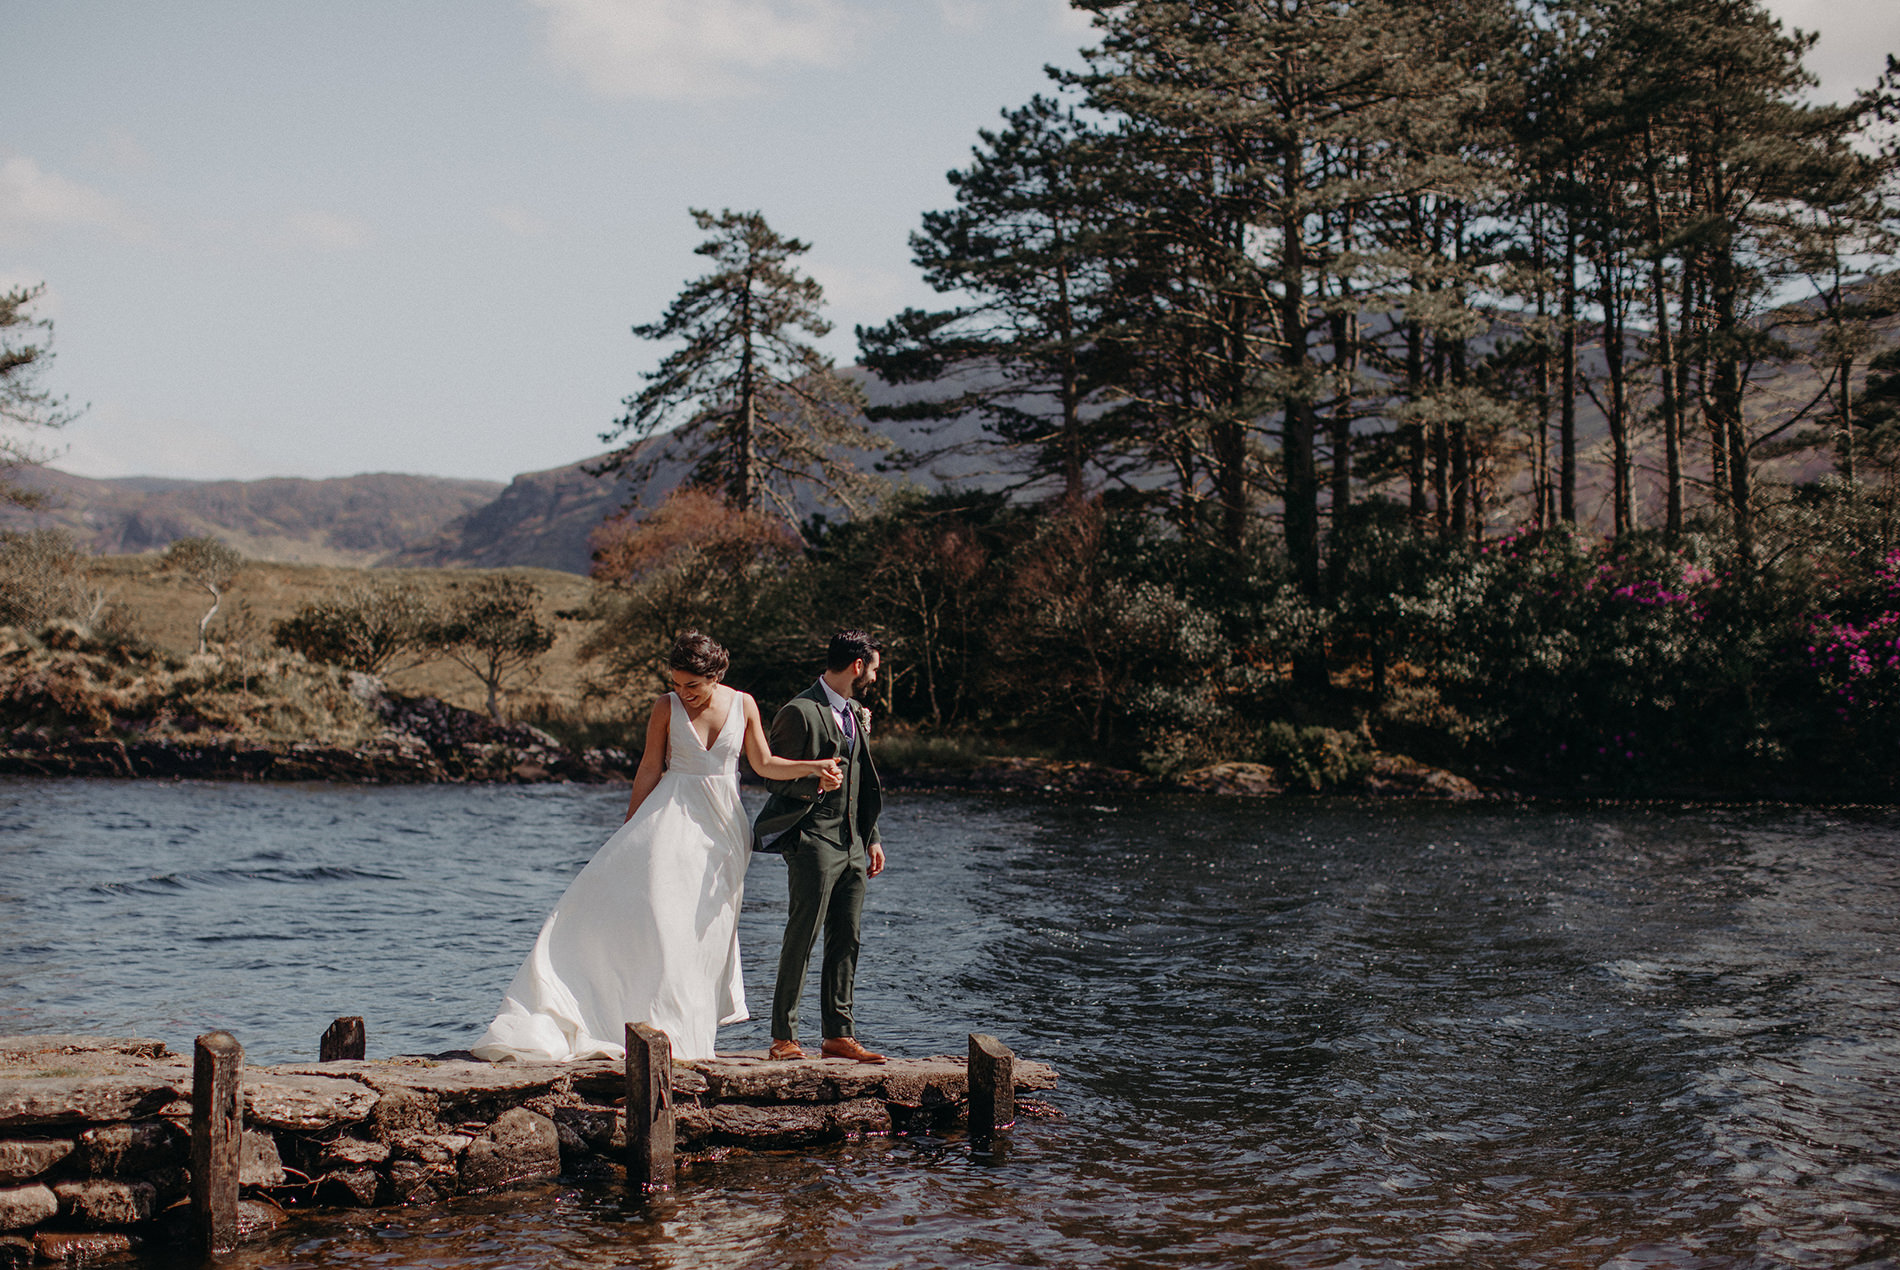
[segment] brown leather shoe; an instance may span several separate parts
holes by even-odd
[[[867,1051],[852,1037],[825,1038],[820,1049],[824,1056],[849,1059],[860,1062],[881,1064],[887,1061],[885,1056]]]
[[[805,1055],[800,1045],[795,1040],[775,1040],[772,1044],[768,1053],[769,1059],[773,1061],[786,1061],[803,1059]]]

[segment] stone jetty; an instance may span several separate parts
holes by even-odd
[[[631,1153],[626,1124],[627,1067],[617,1060],[551,1064],[490,1063],[453,1053],[237,1068],[239,1120],[237,1238],[266,1233],[300,1207],[397,1205],[430,1202],[556,1176],[620,1177]],[[0,1036],[0,1266],[81,1260],[128,1251],[148,1240],[193,1239],[193,1061],[156,1040],[50,1036]],[[963,1122],[971,1101],[970,1064],[964,1056],[900,1059],[878,1066],[824,1058],[772,1063],[762,1052],[671,1063],[669,1109],[677,1159],[688,1163],[738,1149],[784,1149]],[[1056,1071],[1038,1062],[1004,1061],[1006,1091],[978,1090],[981,1109],[1056,1086]],[[643,1125],[631,1150],[651,1146]]]

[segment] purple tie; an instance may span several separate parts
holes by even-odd
[[[853,716],[853,711],[848,701],[841,714],[843,733],[844,737],[848,744],[854,741],[855,723]]]

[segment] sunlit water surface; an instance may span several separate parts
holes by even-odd
[[[691,1169],[675,1194],[640,1201],[605,1183],[570,1181],[424,1208],[311,1217],[221,1263],[235,1267],[984,1266],[1831,1266],[1900,1264],[1900,814],[1779,809],[1455,807],[1198,801],[1057,802],[913,793],[886,810],[891,870],[872,885],[857,1001],[865,1040],[903,1055],[961,1052],[967,1032],[985,1030],[1061,1070],[1060,1118],[1024,1121],[1001,1158],[973,1157],[963,1142],[913,1138],[732,1158]],[[155,1036],[183,1049],[199,1031],[229,1028],[257,1062],[308,1059],[332,1016],[366,1015],[372,1055],[466,1046],[486,1022],[551,902],[620,817],[625,792],[594,788],[362,788],[0,781],[0,1030]],[[763,1015],[785,902],[782,865],[755,860],[742,928],[751,1003]],[[727,1030],[726,1049],[763,1047],[763,1018]]]

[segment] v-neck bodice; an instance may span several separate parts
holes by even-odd
[[[684,705],[677,693],[669,694],[672,704],[667,767],[669,771],[689,776],[709,777],[736,773],[743,727],[739,692],[733,691],[718,735],[710,746],[702,745]]]

